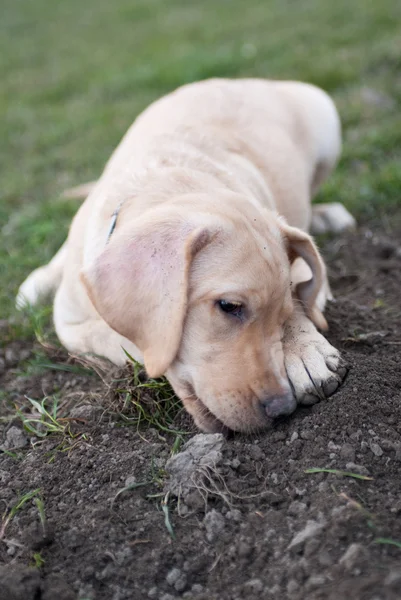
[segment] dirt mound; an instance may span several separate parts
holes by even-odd
[[[186,476],[194,485],[170,486],[170,476],[177,471],[169,460],[177,440],[188,441],[193,434],[181,435],[151,427],[128,427],[122,418],[124,397],[116,384],[109,389],[99,379],[80,372],[46,371],[40,375],[19,377],[15,364],[31,350],[14,344],[4,349],[2,383],[7,399],[21,404],[24,394],[37,399],[56,392],[61,398],[86,404],[72,412],[63,435],[31,438],[22,432],[19,419],[1,423],[0,483],[2,504],[10,510],[26,492],[40,490],[4,523],[0,535],[0,560],[7,566],[0,571],[0,600],[140,600],[145,599],[244,600],[262,599],[299,600],[395,600],[401,598],[401,360],[401,255],[397,232],[363,229],[355,234],[325,242],[324,249],[336,302],[328,308],[329,340],[342,351],[352,368],[345,384],[330,400],[297,411],[291,418],[278,422],[270,433],[217,440],[213,456],[199,457],[186,465]],[[170,426],[190,433],[190,423],[181,413]]]

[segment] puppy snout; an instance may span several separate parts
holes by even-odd
[[[295,409],[297,404],[293,395],[290,391],[283,394],[279,394],[273,395],[267,397],[262,400],[262,404],[266,413],[269,418],[275,418],[282,415],[287,415],[292,413]]]

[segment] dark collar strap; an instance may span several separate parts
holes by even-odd
[[[127,199],[123,200],[113,212],[111,217],[111,221],[106,240],[106,244],[108,243],[115,229],[120,211],[122,207],[126,200]]]

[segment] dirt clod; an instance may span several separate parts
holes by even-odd
[[[190,491],[197,486],[205,470],[211,469],[215,469],[222,459],[222,449],[225,440],[223,434],[197,434],[185,444],[180,452],[169,459],[166,464],[166,470],[170,477],[167,485],[167,489],[177,496],[181,496],[185,497]]]
[[[40,591],[40,575],[38,571],[34,569],[28,569],[24,568],[16,569],[10,569],[7,567],[0,566],[0,600],[21,600],[25,598],[30,600],[39,597]]]
[[[357,564],[364,558],[366,557],[366,550],[363,545],[356,543],[352,543],[348,548],[344,554],[339,560],[339,564],[344,566],[345,570],[352,571]]]
[[[15,449],[19,449],[24,447],[28,444],[28,440],[26,436],[20,427],[13,426],[8,429],[5,437],[5,441],[1,449],[9,449],[7,450]]]
[[[206,515],[203,522],[206,530],[206,539],[210,542],[214,542],[219,535],[223,530],[225,526],[225,520],[222,514],[213,509],[209,512]]]
[[[291,541],[288,548],[297,550],[308,540],[318,535],[322,530],[325,524],[310,520],[309,520],[306,525],[302,530],[297,533]]]

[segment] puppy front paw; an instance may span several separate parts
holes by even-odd
[[[303,328],[295,331],[291,330],[284,340],[284,359],[288,378],[298,403],[304,405],[311,405],[334,394],[345,379],[349,369],[337,350],[314,328]]]
[[[28,306],[34,306],[50,295],[52,288],[52,281],[47,267],[41,267],[34,270],[25,280],[20,287],[16,299],[16,309],[21,310]]]

